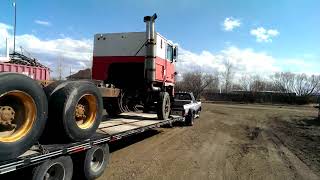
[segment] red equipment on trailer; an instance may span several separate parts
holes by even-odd
[[[177,58],[177,48],[168,40],[155,31],[154,23],[157,16],[156,13],[152,16],[143,17],[146,24],[146,32],[109,33],[100,34],[96,34],[94,38],[93,67],[92,65],[92,78],[96,80],[101,80],[109,87],[114,87],[120,89],[120,94],[116,97],[109,97],[104,99],[105,108],[110,115],[117,115],[125,111],[136,110],[140,105],[144,105],[144,111],[155,109],[159,119],[167,119],[170,112],[170,100],[173,101],[174,91],[175,72],[174,63]]]

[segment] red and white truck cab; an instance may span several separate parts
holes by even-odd
[[[165,100],[169,98],[169,102],[164,101],[165,105],[167,108],[165,115],[159,115],[163,118],[167,118],[170,111],[170,107],[168,104],[174,95],[175,69],[174,64],[177,58],[177,47],[171,42],[155,31],[154,22],[157,17],[155,13],[153,16],[145,16],[144,21],[146,24],[146,32],[105,33],[96,34],[94,37],[93,64],[92,69],[92,78],[96,80],[102,80],[105,84],[110,84],[120,89],[128,95],[124,97],[130,96],[131,104],[134,100],[138,105],[140,100],[142,101],[145,109],[148,105],[152,106],[153,102],[159,102],[157,106],[159,106],[165,96]],[[124,98],[127,103],[128,98]],[[120,103],[124,102],[122,99]]]

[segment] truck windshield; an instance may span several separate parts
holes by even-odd
[[[180,100],[192,100],[191,96],[189,95],[191,94],[184,94],[180,93],[182,94],[178,93],[176,94],[175,95],[175,99]]]

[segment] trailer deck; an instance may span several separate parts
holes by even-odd
[[[147,130],[156,128],[175,122],[179,121],[183,121],[183,117],[177,116],[171,116],[170,119],[164,120],[158,120],[156,114],[141,113],[135,112],[130,112],[126,113],[122,113],[118,118],[109,118],[105,116],[100,125],[94,136],[90,139],[84,141],[73,143],[65,144],[35,145],[29,150],[22,155],[15,159],[7,161],[0,162],[0,174],[4,174],[12,171],[39,163],[44,161],[49,158],[58,157],[58,156],[71,154],[83,151],[89,149],[95,145],[102,144],[118,140],[124,137],[135,134],[143,132]]]

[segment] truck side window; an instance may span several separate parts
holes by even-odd
[[[168,60],[173,61],[173,47],[171,45],[167,45],[166,58]]]

